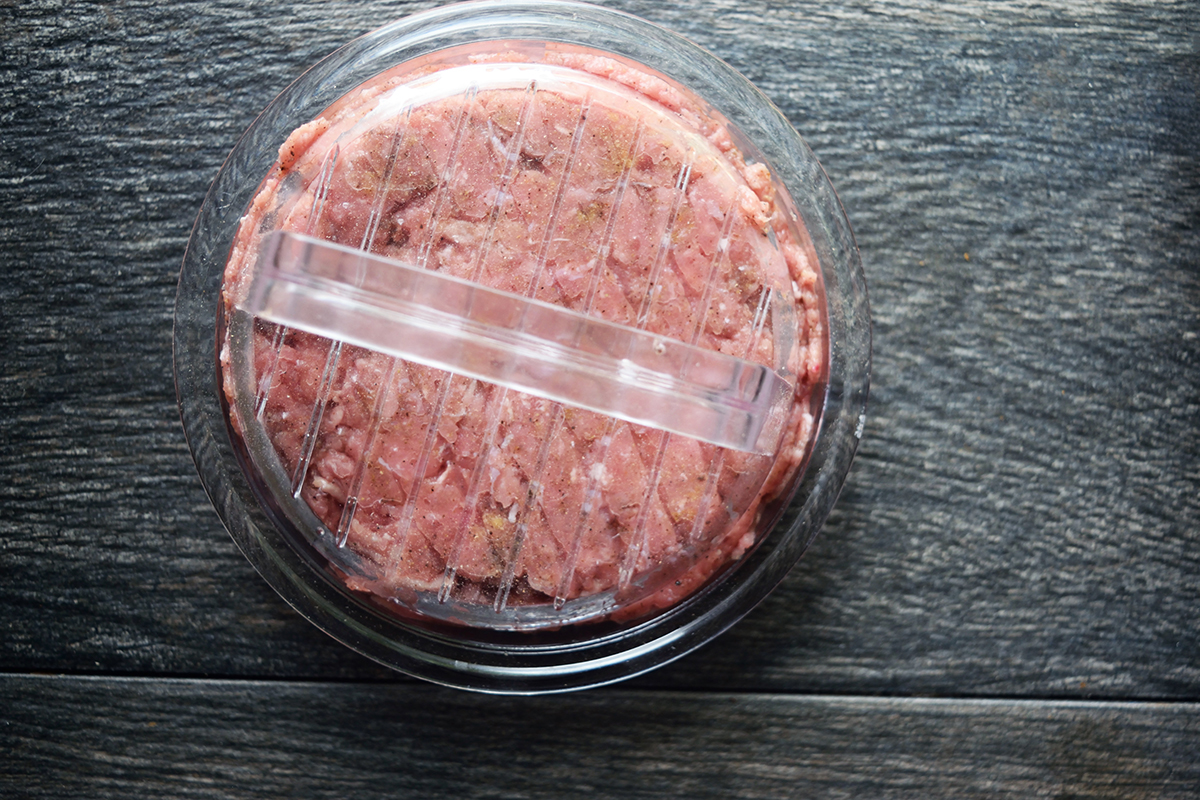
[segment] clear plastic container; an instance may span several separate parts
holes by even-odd
[[[807,548],[836,499],[861,434],[869,370],[869,318],[860,263],[848,224],[824,172],[784,118],[744,78],[698,47],[642,20],[591,6],[557,2],[455,5],[407,18],[355,41],[317,65],[270,104],[234,149],[204,203],[185,257],[176,309],[175,378],[184,425],[206,489],[235,540],[271,585],[300,612],[343,643],[400,671],[467,689],[525,693],[598,685],[643,672],[696,648],[745,614],[774,587]]]

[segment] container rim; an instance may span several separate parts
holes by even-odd
[[[784,116],[742,76],[704,49],[663,28],[622,12],[561,0],[478,0],[414,14],[356,39],[313,66],[269,104],[238,142],[216,177],[197,217],[181,267],[173,336],[175,386],[185,434],[205,490],[234,541],[267,582],[303,616],[347,646],[394,669],[444,685],[490,693],[535,694],[596,686],[631,677],[675,660],[719,635],[765,598],[805,552],[829,514],[849,470],[864,425],[871,361],[870,313],[861,261],[846,214],[823,169]],[[792,501],[765,540],[736,566],[736,579],[714,581],[679,604],[643,622],[590,639],[554,642],[526,636],[527,646],[456,639],[439,630],[403,624],[354,600],[295,549],[267,510],[261,508],[239,463],[238,444],[229,433],[216,359],[222,274],[238,221],[286,135],[372,76],[417,56],[464,42],[535,39],[585,46],[630,59],[683,83],[710,103],[760,146],[789,191],[815,248],[826,293],[828,380],[807,466]]]

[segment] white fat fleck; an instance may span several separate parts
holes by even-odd
[[[507,148],[495,131],[490,119],[487,124],[489,131],[490,142],[495,153],[502,158],[507,158],[509,154]]]
[[[589,471],[589,477],[597,483],[606,484],[608,479],[608,472],[603,462],[596,462],[591,467]]]
[[[510,506],[507,520],[511,524],[515,524],[517,516],[518,505],[515,501]]]
[[[337,500],[341,502],[345,502],[345,493],[338,485],[318,475],[312,477],[311,484],[319,491],[329,495]]]

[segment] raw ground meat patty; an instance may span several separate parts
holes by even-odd
[[[478,54],[396,70],[358,89],[291,135],[243,220],[225,275],[227,312],[233,314],[265,232],[281,228],[357,248],[791,371],[797,376],[794,410],[778,454],[763,456],[723,449],[256,320],[248,358],[261,412],[248,422],[236,412],[235,354],[227,341],[220,357],[235,430],[262,424],[285,475],[356,566],[341,568],[347,586],[406,604],[423,592],[461,608],[569,607],[580,600],[600,598],[607,613],[627,602],[639,613],[676,602],[756,542],[765,506],[792,486],[814,426],[810,397],[825,361],[819,282],[795,224],[785,221],[767,168],[745,163],[727,131],[670,83],[618,61],[563,47],[542,53]],[[763,299],[770,290],[796,308],[796,341],[774,343]]]

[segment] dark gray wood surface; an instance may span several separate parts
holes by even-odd
[[[534,699],[479,697],[433,687],[240,681],[79,678],[64,679],[30,676],[0,680],[0,699],[8,706],[10,755],[0,772],[31,788],[30,797],[219,796],[338,798],[366,796],[485,798],[702,798],[1012,796],[1131,798],[1185,796],[1200,783],[1200,767],[1190,746],[1200,732],[1200,706],[1191,702],[1161,705],[1096,702],[1043,702],[613,691]]]
[[[815,150],[840,192],[861,245],[875,316],[875,364],[869,417],[859,457],[838,507],[812,551],[770,599],[715,644],[622,688],[536,701],[476,697],[410,684],[326,638],[281,603],[236,551],[200,489],[178,424],[170,372],[171,314],[179,262],[198,206],[223,157],[260,108],[309,64],[359,33],[432,3],[28,3],[0,5],[0,672],[0,796],[386,796],[575,796],[591,785],[599,796],[932,796],[1183,797],[1200,792],[1200,625],[1200,9],[1194,3],[742,2],[611,2],[690,36],[748,74],[784,111]]]

